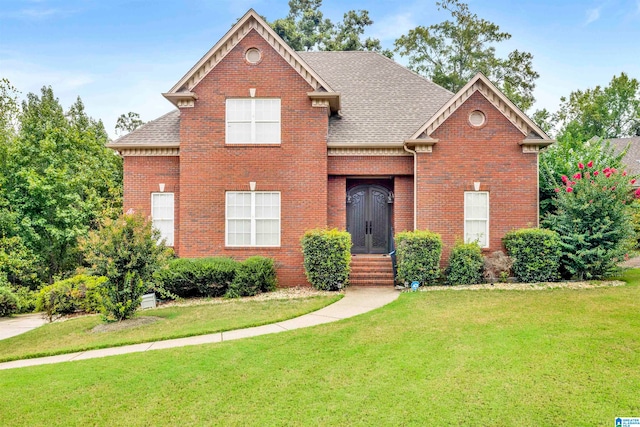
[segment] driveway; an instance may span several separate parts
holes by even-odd
[[[35,313],[31,314],[26,314],[5,318],[0,318],[0,340],[22,334],[38,327],[46,323],[46,321],[41,313]]]

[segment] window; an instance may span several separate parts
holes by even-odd
[[[280,192],[233,192],[226,192],[226,246],[280,246]]]
[[[227,99],[226,106],[226,142],[229,144],[246,143],[269,144],[279,144],[281,141],[280,111],[281,111],[280,99],[267,99],[247,98],[245,99]]]
[[[153,227],[161,232],[161,238],[164,239],[167,246],[174,246],[174,193],[152,193],[151,198],[152,206],[152,210],[151,214]]]
[[[473,192],[465,192],[465,199],[464,203],[465,219],[464,228],[465,242],[469,243],[477,240],[481,248],[485,248],[489,247],[489,192]]]

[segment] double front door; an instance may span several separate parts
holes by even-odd
[[[352,253],[381,254],[389,252],[390,213],[390,191],[381,186],[377,185],[359,185],[347,191],[347,230],[352,236]]]

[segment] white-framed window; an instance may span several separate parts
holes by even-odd
[[[227,191],[226,196],[226,246],[280,246],[280,192],[265,192]]]
[[[166,193],[151,193],[151,208],[152,224],[154,228],[160,231],[161,238],[164,239],[167,246],[174,246],[174,193]]]
[[[226,144],[233,144],[252,143],[263,144],[279,144],[281,141],[281,104],[280,99],[274,98],[239,98],[239,99],[226,99]]]
[[[489,192],[471,191],[464,193],[464,239],[466,243],[477,241],[482,248],[489,248]]]

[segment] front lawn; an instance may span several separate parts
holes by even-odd
[[[200,335],[267,324],[285,320],[317,310],[341,298],[341,295],[303,298],[251,301],[231,300],[218,304],[204,304],[181,307],[174,307],[151,309],[137,312],[137,318],[157,317],[156,322],[127,329],[107,332],[93,332],[93,328],[103,323],[98,315],[86,316],[45,325],[24,334],[0,341],[0,362],[11,360],[60,354],[86,350]]]
[[[515,291],[450,291],[407,293],[379,310],[331,324],[236,341],[29,368],[0,371],[0,425],[110,425],[147,426],[251,425],[394,426],[400,425],[529,426],[579,426],[614,425],[615,416],[640,416],[640,271],[628,274],[630,286],[579,290]]]

